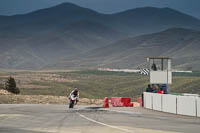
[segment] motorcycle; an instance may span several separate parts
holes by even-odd
[[[70,95],[69,100],[70,100],[69,104],[69,108],[73,108],[74,106],[78,101],[78,97],[73,96],[75,95]]]

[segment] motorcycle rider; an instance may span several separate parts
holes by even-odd
[[[70,93],[70,94],[69,98],[73,95],[76,99],[75,103],[76,105],[79,100],[79,90],[80,89],[76,88]]]

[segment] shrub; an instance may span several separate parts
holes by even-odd
[[[10,92],[15,94],[19,94],[20,92],[19,88],[17,88],[15,80],[13,77],[11,77],[6,81],[5,88],[6,90]]]

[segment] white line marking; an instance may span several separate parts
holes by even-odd
[[[81,117],[87,120],[98,124],[112,128],[116,129],[127,132],[132,133],[136,133],[136,132],[122,128],[115,126],[110,125],[97,121],[87,117],[77,112]]]

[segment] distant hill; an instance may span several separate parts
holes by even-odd
[[[96,64],[97,60],[90,60],[85,58],[91,56],[92,53],[98,49],[102,49],[107,48],[107,45],[113,44],[113,49],[118,49],[118,45],[114,46],[120,40],[128,40],[125,38],[129,38],[143,34],[158,32],[170,28],[177,27],[182,28],[199,29],[200,25],[200,20],[188,15],[179,12],[169,8],[155,8],[151,7],[139,8],[113,14],[102,14],[92,10],[69,3],[64,3],[53,7],[32,12],[24,15],[4,16],[0,16],[0,68],[13,69],[40,69],[50,65],[59,66],[63,68],[69,67],[70,68],[76,66],[76,61],[79,62],[79,68],[87,66],[97,66]],[[119,55],[124,50],[120,49],[118,54],[109,59],[117,59]],[[135,62],[126,67],[136,66],[135,65],[140,62]],[[57,64],[57,62],[63,62],[64,65]],[[80,62],[84,57],[87,61]],[[69,61],[70,59],[70,64],[64,64]],[[109,63],[115,66],[116,63]],[[102,51],[101,55],[107,51]],[[80,55],[85,55],[79,59]],[[98,57],[100,62],[102,57]],[[88,52],[88,56],[84,54]]]
[[[94,68],[102,67],[115,68],[130,68],[145,67],[146,57],[151,56],[168,56],[173,58],[173,68],[185,70],[191,69],[194,70],[199,70],[200,62],[200,53],[199,55],[200,47],[200,31],[196,31],[187,29],[177,28],[173,28],[157,33],[144,35],[123,40],[117,42],[101,48],[95,49],[78,56],[71,61],[69,60],[65,60],[55,65],[58,68],[63,66],[66,67],[71,67],[71,63],[73,66],[80,67],[89,68],[87,67]]]
[[[131,33],[135,35],[151,33],[163,30],[170,28],[178,27],[181,28],[189,28],[196,29],[196,28],[200,29],[199,21],[200,20],[193,17],[175,10],[170,8],[159,8],[149,7],[145,7],[143,8],[139,8],[133,9],[118,13],[114,14],[113,15],[118,18],[119,22],[122,23],[126,23],[122,26],[127,26]]]

